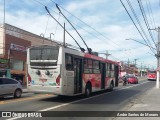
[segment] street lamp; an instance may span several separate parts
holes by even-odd
[[[141,44],[153,49],[157,50],[157,49],[146,44],[137,40],[130,38],[128,39],[124,39],[127,40],[132,40]]]

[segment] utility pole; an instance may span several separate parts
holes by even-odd
[[[106,53],[100,53],[98,54],[102,54],[106,55],[106,59],[108,59],[108,56],[112,54],[110,54],[109,55],[108,50],[106,50]]]
[[[142,78],[142,62],[141,64],[141,71],[140,72]]]
[[[130,62],[128,58],[128,60],[128,75],[129,73],[129,64]]]
[[[108,56],[112,54],[110,54],[109,55],[108,50],[106,50],[106,54],[104,55],[106,55],[106,59],[108,59]]]
[[[136,65],[136,63],[137,59],[134,59],[135,61],[134,65],[135,63],[134,68],[134,74],[136,74],[136,68],[137,70]]]
[[[65,38],[65,22],[64,25],[64,34],[63,43],[64,47],[66,47]]]
[[[135,59],[135,66],[136,68],[136,63],[137,59]]]
[[[157,57],[156,55],[157,59],[157,77],[156,84],[156,88],[159,88],[159,75],[160,69],[159,71],[160,63],[160,27],[158,27],[158,38],[157,51]]]
[[[155,55],[157,59],[157,75],[156,84],[156,88],[159,88],[159,78],[160,72],[159,74],[160,70],[160,27],[153,29],[148,29],[151,30],[156,30],[158,33],[158,37],[157,50],[157,54]]]

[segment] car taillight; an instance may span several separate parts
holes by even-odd
[[[59,75],[56,80],[56,82],[59,86],[60,84],[60,75]]]
[[[28,73],[28,84],[32,83],[31,82],[31,77]]]

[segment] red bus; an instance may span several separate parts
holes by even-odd
[[[147,79],[150,80],[156,80],[156,71],[154,70],[149,70],[147,73]]]
[[[61,46],[55,45],[57,46],[49,45],[43,45],[39,46],[34,46],[28,49],[27,54],[28,76],[27,86],[29,91],[31,92],[38,93],[51,93],[59,95],[63,95],[72,96],[82,94],[86,94],[86,96],[88,96],[93,92],[99,91],[107,89],[111,89],[111,90],[116,86],[118,86],[119,64],[115,61],[114,61],[102,58],[95,55],[85,53],[69,48],[59,45]]]

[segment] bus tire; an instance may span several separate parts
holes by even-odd
[[[85,90],[85,97],[89,97],[90,96],[92,91],[91,88],[91,84],[87,83]]]

